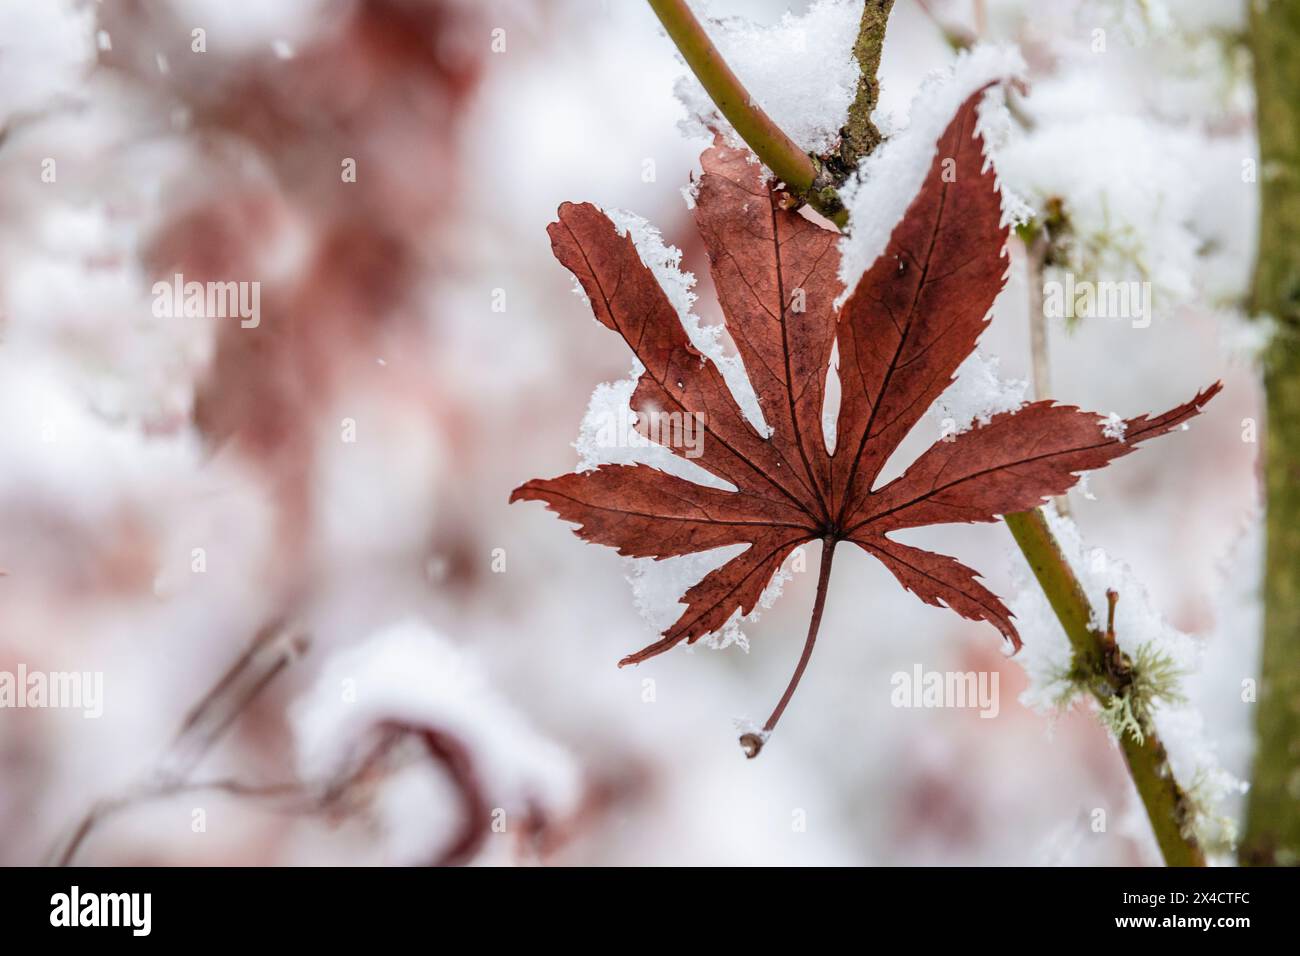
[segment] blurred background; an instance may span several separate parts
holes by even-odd
[[[621,671],[616,660],[655,638],[626,578],[638,571],[610,550],[584,544],[539,505],[506,505],[516,484],[575,469],[578,427],[595,386],[627,377],[632,357],[595,321],[552,256],[544,229],[566,199],[633,211],[657,226],[697,279],[695,312],[718,323],[706,259],[682,194],[708,140],[674,91],[686,70],[646,5],[632,0],[285,0],[245,5],[210,0],[0,1],[0,592],[0,671],[102,673],[102,717],[71,708],[0,708],[0,863],[187,864],[1143,864],[1159,859],[1118,750],[1087,707],[1047,715],[1018,701],[1029,680],[991,629],[921,603],[860,552],[836,564],[816,656],[762,759],[743,759],[734,720],[766,716],[801,650],[817,576],[794,569],[779,601],[745,628],[750,647],[682,649]],[[1096,475],[1069,502],[1083,553],[1126,564],[1146,592],[1139,600],[1194,646],[1198,669],[1185,680],[1197,760],[1240,779],[1249,768],[1251,715],[1241,682],[1255,676],[1258,639],[1257,330],[1242,313],[1254,232],[1252,105],[1236,2],[897,0],[882,59],[881,128],[901,127],[924,79],[976,40],[1019,47],[1030,84],[998,157],[1003,183],[1035,211],[1065,208],[1072,224],[1066,265],[1090,277],[1137,269],[1158,291],[1150,328],[1105,319],[1049,323],[1051,397],[1108,414],[1164,410],[1220,377],[1226,390],[1193,425]],[[857,3],[712,2],[703,8],[737,39],[736,69],[758,96],[850,52]],[[1027,647],[1053,629],[1005,526],[928,528],[907,538],[975,566],[1019,614]],[[894,708],[891,674],[924,670],[997,672],[1000,710]],[[980,348],[1007,381],[1031,378],[1025,250],[1013,242],[1011,276]],[[257,327],[223,315],[158,315],[154,282],[259,282]],[[1212,795],[1226,819],[1240,812],[1230,781]],[[919,450],[940,434],[932,416],[905,447]],[[772,113],[796,124],[799,99]]]

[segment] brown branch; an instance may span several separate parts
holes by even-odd
[[[62,849],[54,855],[55,865],[61,867],[70,866],[89,836],[105,822],[122,811],[136,806],[185,794],[206,792],[223,793],[243,799],[262,800],[286,800],[286,805],[279,808],[282,812],[296,813],[307,812],[314,804],[305,798],[302,786],[296,782],[269,784],[252,784],[232,779],[206,781],[159,783],[119,797],[98,801],[80,822]]]
[[[257,695],[294,660],[304,654],[309,643],[306,637],[287,628],[283,619],[276,619],[260,629],[246,650],[187,714],[161,763],[163,776],[183,781]]]
[[[455,866],[467,864],[478,854],[491,829],[492,809],[482,788],[479,776],[467,747],[455,736],[432,729],[408,728],[419,734],[429,755],[444,767],[454,783],[460,798],[462,822],[455,838],[432,864],[439,866]]]
[[[841,131],[841,141],[839,145],[837,179],[841,182],[857,167],[861,159],[871,153],[882,142],[882,136],[871,120],[871,115],[877,106],[880,89],[877,77],[888,20],[895,0],[866,0],[853,50],[860,69],[858,86],[854,100],[849,109],[847,121]]]
[[[282,620],[276,620],[260,629],[244,652],[187,714],[170,746],[159,763],[155,781],[141,786],[125,795],[96,801],[76,826],[61,850],[55,849],[54,858],[60,866],[69,865],[85,841],[102,822],[128,806],[180,792],[190,787],[213,788],[214,784],[193,784],[188,781],[189,774],[255,698],[295,659],[306,650],[307,637],[286,628]]]
[[[460,794],[462,822],[456,836],[431,864],[438,866],[462,865],[475,857],[490,831],[491,808],[482,789],[468,749],[455,736],[433,729],[394,723],[381,724],[379,739],[367,754],[333,781],[320,786],[297,781],[258,785],[234,779],[222,779],[207,781],[161,780],[126,794],[97,803],[78,826],[56,859],[56,866],[70,866],[88,837],[102,824],[122,811],[148,803],[195,793],[219,793],[245,800],[267,802],[274,811],[296,815],[334,814],[341,803],[349,802],[349,795],[373,779],[398,742],[414,735],[430,758],[445,768]]]

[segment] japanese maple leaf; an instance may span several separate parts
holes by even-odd
[[[991,418],[988,424],[935,443],[895,480],[875,486],[887,460],[973,351],[1008,272],[999,193],[976,128],[977,94],[963,104],[940,139],[928,175],[879,257],[838,311],[838,235],[785,208],[749,152],[717,144],[704,153],[695,213],[726,322],[771,434],[764,435],[747,420],[716,365],[693,347],[672,304],[625,235],[596,206],[564,204],[548,230],[555,255],[578,279],[599,322],[622,336],[644,367],[631,400],[638,430],[729,483],[734,491],[705,486],[642,464],[609,466],[520,485],[510,499],[542,500],[587,541],[615,547],[621,555],[662,559],[738,544],[749,546],[684,592],[685,609],[658,641],[621,659],[620,666],[637,663],[721,629],[735,615],[750,614],[768,582],[794,548],[811,541],[823,542],[818,591],[806,647],[788,689],[761,734],[741,738],[752,756],[780,717],[808,661],[826,595],[831,558],[838,542],[852,542],[880,560],[904,587],[926,602],[993,625],[1018,649],[1021,643],[1009,610],[956,559],[893,541],[888,532],[938,523],[983,522],[1038,506],[1074,485],[1080,472],[1095,470],[1192,417],[1222,387],[1217,383],[1164,415],[1131,417],[1119,429],[1097,414],[1043,400]],[[650,424],[661,413],[698,417],[704,428],[702,445],[687,448]],[[832,453],[824,440],[822,422],[827,376],[836,343],[841,398]]]

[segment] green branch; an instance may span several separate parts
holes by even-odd
[[[820,162],[802,150],[766,113],[753,99],[718,51],[685,0],[648,0],[673,43],[721,113],[755,154],[765,163],[798,201],[806,202],[843,228],[847,221],[847,215]]]
[[[1114,644],[1112,599],[1112,627],[1103,633],[1092,626],[1092,606],[1040,509],[1005,516],[1005,521],[1032,570],[1073,648],[1072,682],[1088,687],[1101,708],[1111,706],[1126,689],[1132,664]],[[1117,735],[1131,774],[1167,866],[1205,866],[1205,856],[1195,840],[1183,835],[1193,814],[1192,803],[1170,772],[1166,751],[1148,718],[1140,720],[1140,737],[1130,731]]]

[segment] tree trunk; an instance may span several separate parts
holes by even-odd
[[[1252,306],[1255,314],[1272,316],[1279,329],[1265,356],[1266,423],[1263,448],[1264,477],[1267,500],[1264,587],[1264,637],[1257,717],[1257,750],[1240,855],[1242,863],[1258,865],[1300,865],[1300,0],[1273,0],[1268,4],[1251,3],[1251,35],[1254,51],[1259,141],[1260,227]]]

